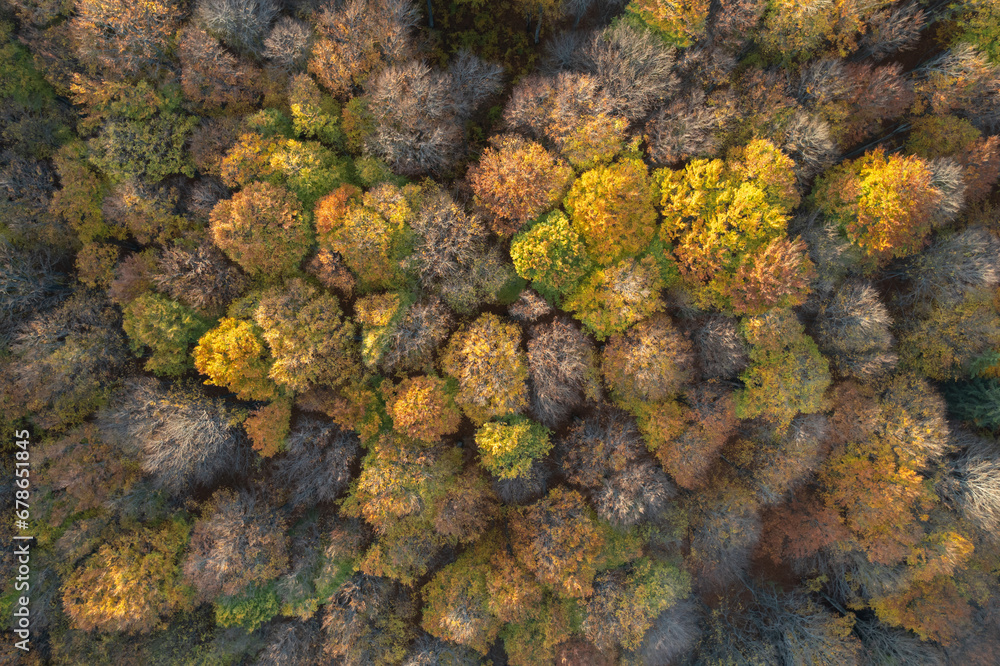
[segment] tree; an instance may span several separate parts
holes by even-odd
[[[947,477],[942,485],[943,492],[950,502],[957,506],[964,516],[988,533],[995,531],[1000,524],[1000,478],[1000,458],[988,443],[982,440],[973,439],[973,444],[963,451],[960,457],[949,464]]]
[[[739,375],[746,387],[737,393],[736,413],[741,418],[753,418],[763,416],[773,419],[781,426],[787,426],[797,413],[814,413],[825,408],[824,395],[831,382],[827,360],[820,353],[815,343],[804,332],[804,328],[790,311],[775,310],[765,315],[749,318],[741,324],[741,331],[751,347],[749,368]]]
[[[314,418],[301,418],[292,430],[288,438],[284,454],[276,461],[275,476],[281,486],[289,491],[291,505],[301,507],[312,506],[322,502],[331,502],[347,490],[352,468],[359,455],[359,439],[354,433],[343,431],[333,425]]]
[[[677,80],[672,71],[674,60],[673,49],[669,48],[649,30],[626,21],[620,21],[594,35],[581,52],[582,68],[596,77],[614,112],[629,119],[641,118],[658,102],[671,96],[677,85]]]
[[[27,316],[48,304],[52,304],[60,283],[60,276],[56,271],[51,258],[42,253],[27,253],[19,251],[15,246],[5,240],[0,242],[0,260],[7,268],[0,277],[0,337],[6,338],[16,327],[17,323]]]
[[[627,256],[635,255],[645,249],[655,236],[656,211],[654,206],[656,193],[645,165],[639,160],[627,159],[606,167],[600,166],[584,173],[573,185],[566,198],[565,203],[573,228],[579,235],[594,262],[603,266],[608,266]]]
[[[231,199],[219,202],[211,213],[211,231],[214,242],[232,259],[250,274],[282,275],[294,272],[307,252],[311,241],[309,232],[301,217],[301,207],[294,195],[287,189],[264,182],[250,184]]]
[[[426,635],[421,635],[415,642],[409,654],[403,661],[403,666],[478,666],[482,657],[474,651],[441,639],[434,639]]]
[[[966,43],[960,43],[926,62],[914,72],[914,88],[917,95],[915,110],[920,111],[929,108],[934,114],[943,114],[955,110],[961,110],[964,116],[980,130],[992,133],[1000,120],[1000,99],[997,95],[996,86],[1000,69],[986,58],[976,47]]]
[[[273,456],[279,452],[285,450],[289,433],[292,414],[292,400],[282,397],[256,409],[249,415],[244,423],[244,428],[252,444],[253,450],[257,451],[261,457],[267,458]]]
[[[280,396],[282,391],[269,376],[273,360],[265,345],[260,328],[249,321],[225,317],[220,320],[217,326],[202,336],[193,352],[195,369],[207,376],[206,384],[225,387],[234,392],[240,399],[257,400],[269,400]]]
[[[843,57],[855,49],[857,37],[864,31],[866,19],[887,3],[882,2],[863,7],[853,2],[828,3],[814,2],[798,4],[783,1],[770,5],[761,38],[764,46],[770,51],[786,60],[806,60],[828,42],[833,50]]]
[[[82,0],[75,6],[75,15],[70,24],[74,45],[81,60],[93,68],[103,68],[115,75],[132,78],[154,70],[165,58],[170,40],[182,16],[183,9],[170,1],[154,0],[130,6],[117,2],[103,2],[99,0]]]
[[[501,135],[491,139],[492,146],[483,152],[478,163],[469,170],[468,179],[480,205],[490,212],[492,229],[500,235],[510,235],[516,232],[525,224],[558,205],[574,179],[572,169],[564,162],[548,152],[540,145],[516,135]]]
[[[357,573],[347,580],[336,590],[326,608],[322,626],[326,637],[324,652],[328,658],[339,658],[348,666],[360,666],[370,664],[381,666],[399,663],[404,657],[415,632],[411,624],[417,609],[407,589],[392,581]]]
[[[479,255],[485,241],[487,232],[480,218],[474,215],[469,215],[445,192],[435,188],[427,192],[416,216],[412,221],[413,228],[417,235],[412,253],[408,260],[424,286],[430,288],[438,285],[443,281],[458,274]]]
[[[476,431],[475,440],[479,449],[481,462],[486,469],[500,479],[514,478],[528,474],[534,460],[547,454],[552,446],[549,439],[551,432],[548,428],[523,417],[515,416],[502,421],[485,423]]]
[[[513,548],[517,559],[544,584],[555,586],[563,596],[576,598],[589,596],[592,591],[592,582],[596,573],[597,561],[605,540],[594,521],[589,516],[584,499],[578,492],[557,487],[542,499],[515,515],[512,520]]]
[[[459,388],[455,401],[475,423],[481,424],[492,417],[521,412],[527,407],[527,360],[520,348],[521,330],[516,324],[506,323],[494,314],[482,315],[469,325],[460,329],[452,335],[442,354],[441,363],[443,371],[458,381]]]
[[[946,384],[943,388],[944,395],[948,400],[950,412],[957,418],[983,428],[994,430],[1000,429],[1000,379],[979,377],[974,377],[966,381],[953,384]]]
[[[309,53],[313,35],[309,25],[288,16],[280,16],[264,41],[264,57],[279,68],[290,71],[300,69],[304,66]]]
[[[63,586],[63,604],[75,627],[84,631],[98,630],[106,632],[147,633],[164,625],[161,618],[189,606],[191,596],[181,583],[179,567],[181,555],[188,541],[191,526],[182,519],[175,518],[158,527],[141,527],[138,531],[121,535],[112,542],[101,546],[99,550],[69,576]]]
[[[739,334],[736,323],[733,319],[717,314],[708,317],[703,324],[694,334],[693,343],[700,357],[701,373],[705,378],[734,379],[749,363],[748,351],[745,342]]]
[[[246,280],[239,270],[229,265],[219,251],[209,244],[204,244],[193,250],[177,247],[166,250],[159,257],[150,277],[153,284],[172,298],[208,316],[220,315],[229,303],[243,292],[246,286]]]
[[[209,108],[228,106],[238,108],[251,108],[260,96],[259,82],[260,72],[225,49],[216,39],[200,28],[190,25],[183,30],[178,51],[182,69],[181,84],[186,97]],[[209,5],[237,4],[239,0],[206,0],[199,3],[196,12]]]
[[[139,450],[143,470],[154,477],[155,484],[174,494],[198,487],[206,487],[225,476],[236,476],[245,471],[248,460],[245,438],[234,423],[237,414],[219,398],[210,398],[193,386],[173,385],[167,388],[155,380],[137,379],[128,382],[111,408],[100,416],[103,429],[123,444]]]
[[[469,550],[455,562],[442,569],[422,590],[424,600],[423,627],[429,634],[472,648],[484,656],[499,633],[502,623],[490,610],[491,600],[487,580],[489,547],[494,545],[487,536],[476,548]]]
[[[289,100],[294,131],[301,138],[315,138],[328,145],[339,147],[343,144],[344,137],[340,127],[339,117],[340,106],[328,95],[324,95],[312,77],[302,72],[292,77],[289,86]]]
[[[699,586],[708,587],[721,585],[737,579],[749,565],[751,552],[759,539],[761,528],[757,499],[752,492],[737,481],[722,478],[715,481],[709,489],[691,497],[689,507],[690,519],[690,561]]]
[[[449,540],[467,544],[477,541],[485,532],[499,515],[497,498],[488,480],[479,471],[472,468],[460,475],[450,483],[446,494],[440,496],[432,507],[435,514],[433,526],[436,532]]]
[[[137,178],[157,182],[170,175],[181,173],[190,177],[194,175],[194,169],[184,149],[185,143],[198,122],[197,118],[180,112],[180,94],[168,88],[160,92],[146,81],[130,84],[106,81],[102,83],[83,82],[73,87],[77,103],[88,105],[89,114],[81,123],[81,133],[97,134],[87,142],[90,162],[114,182]]]
[[[392,418],[395,431],[428,443],[438,442],[443,436],[454,434],[458,429],[461,421],[461,414],[444,380],[430,376],[409,377],[394,389],[392,397],[387,403],[387,411]]]
[[[361,474],[352,486],[350,495],[342,506],[342,514],[351,517],[362,517],[380,533],[386,533],[400,518],[419,514],[431,505],[442,489],[442,485],[457,474],[461,453],[459,449],[420,445],[390,431],[380,435],[367,446],[369,452],[363,461]]]
[[[971,293],[958,303],[934,307],[926,318],[908,321],[900,336],[900,361],[902,366],[917,370],[926,376],[941,381],[956,380],[969,375],[973,362],[1000,346],[1000,317],[992,302],[992,295],[987,292]]]
[[[880,60],[895,53],[913,49],[919,40],[921,32],[927,23],[927,15],[915,2],[892,8],[885,8],[875,13],[869,20],[869,29],[863,35],[859,43],[859,54],[876,60]]]
[[[156,294],[146,293],[125,305],[123,327],[130,339],[133,352],[140,354],[147,348],[151,350],[150,358],[144,364],[145,369],[162,376],[177,376],[193,368],[190,349],[211,326],[211,321],[180,304]]]
[[[434,71],[424,64],[416,61],[403,65],[389,65],[373,82],[369,107],[374,116],[375,129],[365,142],[366,151],[384,159],[397,173],[410,176],[444,173],[464,152],[464,134],[462,124],[486,98],[499,90],[502,69],[476,60],[478,66],[473,68],[479,80],[464,82],[466,86],[450,72]]]
[[[649,402],[662,400],[679,391],[692,377],[693,358],[689,341],[680,334],[666,315],[660,313],[635,324],[624,333],[613,336],[606,344],[602,354],[602,373],[616,401],[624,407],[639,401]]]
[[[666,43],[681,48],[689,47],[696,41],[705,36],[707,22],[709,11],[709,3],[704,0],[690,0],[686,3],[675,0],[633,0],[626,8],[626,12],[636,17],[664,39]]]
[[[810,285],[816,275],[813,265],[808,256],[806,244],[799,238],[792,241],[786,238],[776,238],[761,250],[750,256],[737,270],[730,284],[723,288],[735,311],[750,314],[760,314],[774,307],[789,307],[803,304],[810,292]]]
[[[183,566],[184,578],[197,589],[199,600],[208,601],[219,595],[232,596],[244,591],[250,586],[266,583],[276,578],[286,569],[288,561],[284,519],[255,492],[243,491],[219,490],[210,499],[202,516],[195,524],[191,539],[189,552]]]
[[[685,404],[667,402],[648,405],[638,411],[638,425],[648,448],[680,487],[690,489],[698,488],[705,483],[708,470],[714,465],[722,449],[738,425],[735,402],[732,391],[715,382],[707,382],[691,389],[685,395]]]
[[[117,316],[107,301],[88,291],[78,291],[51,310],[40,313],[20,326],[11,345],[12,359],[4,392],[18,405],[31,413],[32,420],[39,427],[56,429],[77,423],[105,403],[109,393],[116,387],[116,376],[125,360],[124,338],[117,326]]]
[[[965,200],[971,204],[986,198],[1000,175],[1000,139],[993,137],[983,137],[981,132],[968,120],[952,115],[938,116],[924,116],[914,120],[907,149],[925,159],[930,160],[951,156],[962,168],[962,179],[965,184]]]
[[[545,297],[556,302],[576,288],[580,281],[589,271],[591,264],[581,237],[571,225],[565,214],[560,211],[554,211],[536,222],[513,238],[510,251],[514,266],[519,276],[533,282],[533,287]]]
[[[386,372],[401,370],[413,370],[429,366],[433,356],[439,347],[444,342],[453,323],[453,316],[439,299],[432,298],[409,305],[394,324],[379,363]]]
[[[192,232],[196,225],[190,220],[180,214],[180,193],[175,181],[163,183],[154,187],[147,186],[137,179],[131,179],[116,185],[102,203],[102,211],[107,221],[127,228],[140,244],[158,243],[165,246],[174,239]]]
[[[659,110],[646,125],[644,134],[650,159],[658,165],[672,165],[695,157],[704,158],[713,156],[718,151],[718,141],[716,135],[722,128],[726,119],[722,111],[708,106],[704,93],[696,89],[692,94],[677,98],[668,105]]]
[[[599,391],[596,368],[596,351],[592,341],[581,331],[565,320],[557,319],[549,323],[535,327],[527,344],[529,370],[531,382],[531,402],[533,414],[539,422],[548,427],[555,427],[568,416],[571,411],[583,403],[584,398],[593,398]]]
[[[410,0],[355,0],[340,7],[327,7],[317,16],[317,38],[307,67],[334,96],[346,97],[356,85],[360,85],[376,74],[388,63],[402,62],[408,55],[411,47],[409,33],[418,23],[418,10]]]
[[[656,172],[662,194],[661,201],[664,217],[659,236],[663,244],[671,244],[683,278],[693,287],[698,302],[730,310],[757,311],[782,302],[802,302],[812,270],[801,245],[789,243],[784,237],[789,212],[799,202],[792,160],[766,140],[755,140],[744,147],[731,150],[726,160],[693,160],[682,170],[664,169]]]
[[[259,56],[263,50],[263,40],[271,24],[279,12],[280,6],[271,0],[198,0],[194,12],[194,20],[230,47],[239,52]]]
[[[861,645],[857,637],[850,634],[855,620],[853,615],[840,616],[825,609],[800,591],[782,594],[750,584],[755,603],[750,614],[752,620],[762,625],[764,638],[776,646],[783,663],[805,663],[832,666],[837,664],[858,663],[860,659]]]
[[[294,391],[302,391],[312,384],[339,386],[346,383],[357,370],[354,326],[343,317],[338,301],[335,296],[321,292],[297,277],[289,281],[283,286],[270,288],[261,295],[253,316],[275,359],[269,371],[270,378]]]
[[[699,608],[693,601],[686,599],[672,604],[657,617],[645,634],[639,653],[645,663],[671,663],[691,653],[699,640],[701,630],[698,625],[699,615]]]
[[[365,290],[397,287],[401,280],[399,260],[403,258],[408,234],[404,222],[409,215],[397,216],[390,220],[371,205],[360,205],[356,200],[359,191],[349,185],[344,185],[319,201],[316,210],[316,226],[321,246],[339,254],[344,263],[358,277],[358,288]],[[389,184],[384,184],[372,195],[403,197],[398,189]]]
[[[816,342],[839,375],[870,379],[891,370],[897,362],[897,356],[892,350],[893,338],[889,330],[892,320],[874,288],[870,284],[862,282],[847,282],[838,289],[830,299],[821,305],[816,320]]]
[[[833,219],[850,241],[859,247],[869,259],[882,263],[891,258],[907,256],[919,250],[930,230],[929,222],[932,214],[944,195],[933,185],[933,175],[927,163],[915,156],[886,155],[880,147],[862,157],[834,168],[820,179],[814,194],[816,202],[822,211]]]
[[[660,267],[652,256],[647,256],[638,261],[628,258],[612,266],[594,271],[563,303],[563,308],[571,313],[600,341],[624,331],[637,322],[653,314],[664,306],[660,293],[665,286]]]
[[[614,652],[618,645],[629,650],[636,650],[641,646],[643,636],[651,628],[656,617],[672,605],[687,596],[690,591],[690,576],[674,566],[643,557],[622,569],[612,569],[596,576],[594,586],[594,594],[589,600],[583,626],[585,636],[604,652]]]
[[[917,314],[925,314],[936,305],[952,308],[977,291],[992,289],[1000,283],[1000,242],[992,233],[981,227],[970,227],[953,235],[937,240],[927,250],[912,258],[900,272],[906,281],[906,289],[897,297],[900,309],[915,308]]]
[[[525,77],[514,89],[504,112],[505,127],[551,143],[576,169],[585,170],[608,164],[621,152],[625,145],[625,132],[629,124],[625,119],[611,114],[611,105],[607,96],[600,92],[597,79],[591,75],[574,72],[560,72],[551,78],[535,74]]]

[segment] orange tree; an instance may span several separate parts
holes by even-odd
[[[931,229],[932,214],[942,198],[942,192],[933,185],[933,173],[925,161],[914,155],[887,154],[881,147],[857,159],[837,166],[822,177],[815,188],[814,197],[817,206],[838,225],[850,241],[856,245],[875,263],[884,263],[893,258],[904,257],[919,251]]]
[[[539,144],[514,135],[502,135],[490,140],[495,148],[486,148],[479,162],[469,170],[469,180],[479,205],[483,206],[491,215],[491,226],[499,235],[510,235],[519,230],[526,222],[555,207],[563,198],[573,179],[573,171],[564,161],[555,157]]]
[[[252,275],[276,276],[294,272],[311,245],[310,232],[301,215],[301,207],[295,196],[285,188],[264,182],[251,184],[234,195],[232,199],[220,201],[211,212],[211,232],[214,241],[230,258]]]

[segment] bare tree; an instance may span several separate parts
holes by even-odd
[[[336,425],[311,417],[302,417],[295,425],[286,442],[286,452],[276,463],[276,478],[282,487],[290,491],[290,502],[295,506],[312,506],[319,503],[332,501],[346,490],[351,477],[351,468],[358,456],[360,449],[358,436],[351,432],[342,431]]]
[[[718,141],[715,134],[723,127],[720,111],[707,107],[705,103],[705,95],[699,88],[689,94],[679,97],[655,114],[646,126],[646,136],[650,158],[657,164],[672,165],[694,157],[710,157],[718,152]]]
[[[154,284],[173,298],[208,315],[216,315],[222,312],[226,306],[246,288],[246,279],[238,269],[230,265],[214,246],[205,244],[192,251],[178,247],[165,251],[160,259],[158,269],[152,278]]]
[[[875,13],[868,21],[868,29],[861,38],[857,55],[863,57],[869,57],[875,60],[880,60],[899,52],[914,48],[927,22],[927,16],[916,1],[898,6],[883,9]]]
[[[1000,284],[1000,241],[993,233],[981,227],[970,227],[956,234],[937,241],[927,250],[908,261],[900,272],[907,282],[907,288],[898,298],[899,307],[903,310],[916,306],[923,308],[935,304],[948,305],[958,303],[970,294],[981,289],[990,289]]]
[[[645,635],[638,654],[644,664],[658,664],[681,663],[684,657],[692,652],[696,646],[702,633],[699,623],[701,609],[697,603],[689,599],[676,603],[659,615]]]
[[[308,24],[283,15],[274,25],[264,42],[263,56],[279,67],[287,71],[294,71],[300,69],[307,59],[312,38],[312,32]]]
[[[893,322],[876,291],[869,283],[853,281],[844,284],[820,308],[816,321],[816,343],[841,375],[869,379],[891,370],[899,360],[892,350],[893,338],[889,330]]]
[[[596,76],[602,89],[609,97],[613,111],[629,119],[636,119],[643,116],[658,103],[665,102],[675,91],[679,81],[672,70],[674,62],[674,50],[664,46],[663,42],[651,32],[635,26],[625,21],[621,21],[595,35],[585,47],[582,54],[584,70]]]
[[[265,583],[279,576],[287,568],[288,558],[284,520],[256,491],[219,490],[213,495],[203,516],[196,524],[192,534],[189,553],[183,565],[184,578],[197,589],[200,599],[207,601],[221,595],[236,595],[251,585]]]
[[[1000,453],[995,446],[977,437],[969,435],[967,446],[959,457],[948,465],[948,475],[942,483],[944,493],[966,518],[978,525],[988,535],[995,535],[1000,527]]]
[[[556,427],[575,408],[582,404],[585,395],[593,394],[600,388],[594,385],[595,379],[596,352],[593,342],[577,328],[562,319],[556,319],[550,323],[534,328],[527,346],[530,375],[532,383],[532,409],[539,421],[549,427]]]
[[[263,51],[263,43],[264,37],[279,12],[280,6],[275,0],[198,0],[194,12],[195,20],[229,46],[240,52],[257,55]]]
[[[200,390],[180,385],[165,390],[157,380],[144,378],[128,381],[113,406],[101,414],[102,429],[140,452],[144,471],[152,475],[157,485],[176,494],[197,486],[209,486],[222,476],[237,476],[246,471],[249,457],[246,439],[238,428],[231,425],[234,415],[223,401],[206,397]]]
[[[707,378],[718,378],[733,379],[749,365],[748,348],[737,330],[735,321],[723,315],[711,315],[696,332],[694,338],[694,347],[700,356],[702,375]]]
[[[320,622],[317,616],[305,622],[296,620],[273,623],[267,629],[264,639],[265,643],[264,647],[257,655],[254,666],[294,666],[305,663],[318,663],[320,657],[317,641],[320,628]]]

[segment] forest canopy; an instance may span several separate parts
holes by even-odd
[[[15,586],[15,558],[7,551],[0,603],[3,663],[412,666],[923,665],[995,666],[1000,645],[1000,4],[993,0],[426,0],[0,0],[0,419],[4,498],[31,506],[26,521],[2,520],[0,539],[30,544],[30,592]],[[30,652],[16,647],[18,629],[30,633]]]

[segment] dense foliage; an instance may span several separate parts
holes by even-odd
[[[27,524],[4,520],[0,538],[30,544],[30,589],[22,589],[9,548],[0,602],[3,664],[342,664],[346,666],[995,665],[1000,649],[1000,4],[985,0],[426,0],[0,0],[0,423],[4,497],[29,505]],[[27,626],[31,652],[15,646]],[[16,613],[29,596],[30,620]]]

